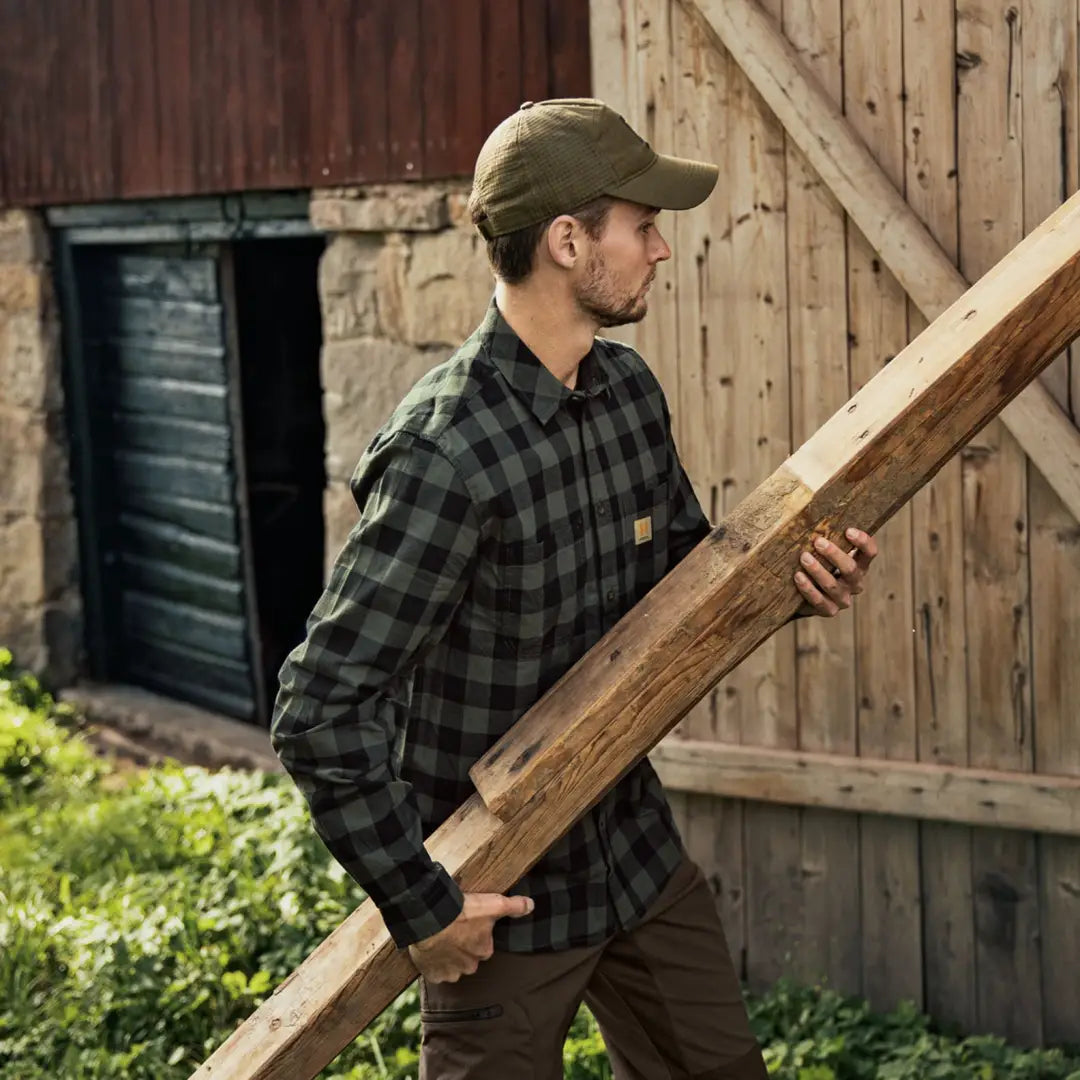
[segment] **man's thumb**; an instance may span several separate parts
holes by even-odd
[[[516,918],[531,914],[535,906],[533,899],[525,896],[503,896],[503,907],[502,916]]]

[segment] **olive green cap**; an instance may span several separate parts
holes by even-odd
[[[478,154],[473,181],[473,202],[484,212],[476,227],[489,239],[522,229],[576,209],[601,196],[606,195],[662,209],[679,210],[697,206],[709,196],[717,180],[718,167],[702,162],[658,154],[612,109],[596,99],[557,99],[525,103],[492,131]]]

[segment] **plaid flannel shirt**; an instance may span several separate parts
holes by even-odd
[[[336,561],[328,584],[309,620],[306,639],[285,662],[271,731],[275,750],[309,801],[315,827],[335,857],[375,901],[397,945],[404,946],[437,932],[459,915],[463,895],[448,873],[427,854],[422,840],[473,792],[467,770],[541,695],[708,532],[709,526],[678,459],[662,389],[639,355],[624,345],[600,338],[582,363],[575,391],[561,384],[515,335],[492,303],[481,326],[451,358],[422,378],[372,440],[353,475],[352,491],[361,515]],[[535,899],[532,915],[495,924],[497,949],[535,951],[593,944],[640,920],[682,858],[682,845],[657,776],[645,759],[559,841],[513,890]]]

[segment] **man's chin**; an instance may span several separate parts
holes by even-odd
[[[617,312],[606,313],[600,324],[600,328],[609,329],[640,322],[648,312],[648,303],[646,297],[641,297],[633,306]]]

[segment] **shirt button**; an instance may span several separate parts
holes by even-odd
[[[607,509],[606,504],[601,503],[597,509],[598,516],[603,518],[607,516]]]
[[[609,603],[613,603],[616,598],[616,591],[613,589],[609,589],[606,595],[607,599]]]

